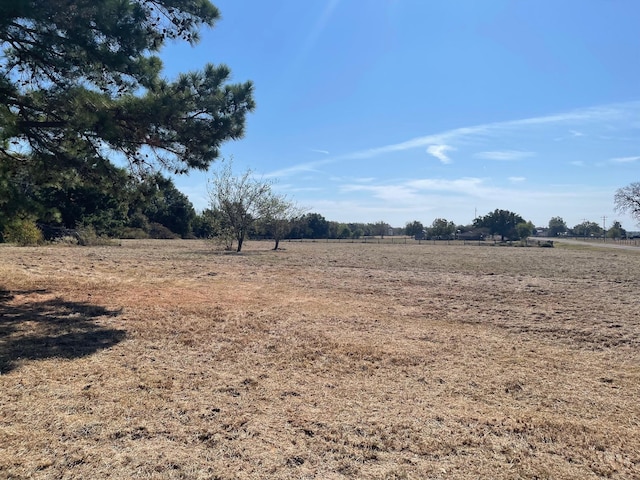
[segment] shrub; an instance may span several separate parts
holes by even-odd
[[[120,238],[127,239],[149,239],[149,234],[142,228],[127,227],[124,228]]]
[[[37,245],[43,242],[43,235],[41,231],[33,220],[23,219],[17,219],[8,223],[5,227],[3,234],[4,240],[11,243],[15,243],[21,246]]]
[[[90,246],[113,245],[114,243],[112,240],[105,236],[101,236],[96,233],[95,229],[91,226],[86,226],[78,229],[77,234],[77,240],[79,245],[84,246]]]
[[[51,241],[53,244],[60,245],[70,246],[73,245],[78,245],[78,236],[76,235],[65,235],[67,236],[62,236],[53,238]]]
[[[149,233],[149,237],[153,239],[174,239],[179,237],[169,229],[163,225],[159,223],[151,223]]]

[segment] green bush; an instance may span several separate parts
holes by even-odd
[[[102,236],[97,234],[94,227],[90,226],[78,228],[77,238],[78,244],[82,246],[93,246],[114,245],[114,242],[106,236]]]
[[[15,243],[20,246],[38,245],[43,242],[43,235],[41,231],[33,220],[23,219],[17,219],[10,222],[6,225],[3,233],[3,237],[6,242]]]

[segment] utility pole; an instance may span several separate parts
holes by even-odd
[[[606,227],[606,216],[604,216],[602,217],[603,221],[603,232],[604,230],[603,239],[606,244],[606,233],[607,235]]]

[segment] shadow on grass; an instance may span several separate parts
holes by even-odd
[[[47,291],[39,290],[10,292],[0,289],[0,374],[8,373],[24,361],[52,358],[56,357],[70,359],[78,358],[90,355],[100,350],[114,346],[125,338],[125,331],[102,326],[95,321],[102,317],[113,317],[119,315],[120,311],[109,310],[104,307],[82,302],[70,302],[59,298],[43,300],[30,300],[23,302],[13,302],[15,295],[25,295],[32,298]]]

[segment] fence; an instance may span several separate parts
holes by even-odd
[[[378,237],[366,236],[368,237],[341,239],[289,239],[283,240],[284,242],[303,243],[346,243],[375,244],[394,244],[417,245],[483,245],[487,246],[500,244],[499,240],[468,240],[464,239],[452,240],[453,239],[441,240],[433,239],[429,240],[423,239],[417,240],[412,237],[404,236],[392,236]],[[512,242],[512,244],[517,244],[520,242]],[[505,242],[507,245],[509,242]]]
[[[605,239],[601,237],[596,238],[592,237],[579,237],[564,237],[572,240],[582,241],[586,243],[592,243],[596,244],[605,243],[610,243],[615,245],[628,246],[633,246],[637,247],[640,246],[640,239],[636,238],[626,239],[615,239],[607,238]]]
[[[339,243],[382,244],[428,245],[457,245],[462,246],[466,245],[485,246],[515,246],[542,247],[554,247],[554,240],[548,238],[530,237],[523,241],[518,240],[502,242],[496,239],[475,240],[459,239],[454,240],[450,239],[446,240],[426,239],[417,240],[412,237],[404,236],[390,236],[380,237],[367,236],[355,239],[351,238],[345,239],[285,239],[280,242],[317,243]],[[607,243],[618,245],[640,247],[640,239],[605,239]],[[569,239],[583,241],[588,244],[602,244],[605,240],[601,238],[563,237]],[[563,240],[559,238],[558,241]]]

